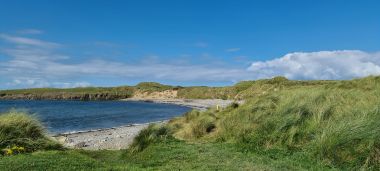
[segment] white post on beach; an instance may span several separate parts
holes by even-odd
[[[219,105],[217,103],[216,108],[218,112],[219,110]]]

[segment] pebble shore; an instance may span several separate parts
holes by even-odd
[[[151,123],[147,123],[143,124],[135,124],[118,127],[95,130],[59,134],[52,137],[62,143],[65,147],[69,148],[73,148],[91,150],[113,150],[126,149],[132,143],[135,136],[137,136],[140,131],[148,126]],[[143,99],[132,98],[128,99],[124,99],[124,101],[140,101],[156,103],[160,103],[173,104],[185,106],[190,107],[194,109],[201,110],[205,110],[208,108],[216,106],[222,107],[222,108],[227,106],[235,101],[230,100],[212,99]],[[158,124],[163,124],[168,121],[159,121]]]

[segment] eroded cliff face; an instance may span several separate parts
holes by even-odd
[[[132,98],[141,99],[174,99],[179,97],[177,95],[178,91],[179,90],[167,90],[163,91],[147,92],[142,91],[138,90],[136,91],[135,91],[133,96],[132,97]]]
[[[130,95],[124,94],[120,94],[100,93],[93,94],[87,93],[82,94],[60,93],[43,93],[39,94],[0,94],[0,99],[5,100],[56,100],[113,100],[122,99],[130,97]]]

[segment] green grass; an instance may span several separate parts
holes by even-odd
[[[55,88],[39,88],[27,89],[5,90],[0,90],[0,98],[9,97],[16,97],[20,96],[24,98],[35,97],[32,99],[52,99],[56,98],[61,99],[75,99],[90,100],[105,99],[106,95],[110,99],[121,99],[131,97],[135,93],[146,92],[150,93],[155,92],[161,92],[167,90],[178,90],[178,98],[193,99],[243,99],[255,97],[261,93],[264,92],[276,91],[282,89],[295,88],[309,86],[316,87],[314,86],[328,85],[335,85],[336,81],[296,81],[288,80],[283,77],[274,77],[276,78],[253,81],[242,81],[232,86],[222,87],[217,87],[195,86],[185,87],[165,85],[153,82],[144,82],[140,83],[135,86],[105,87],[94,87],[72,88],[61,89]]]
[[[167,139],[158,143],[154,143],[143,151],[136,154],[126,152],[125,159],[128,163],[139,166],[141,168],[146,169],[169,170],[251,170],[290,170],[329,169],[328,167],[322,166],[312,160],[309,156],[305,156],[301,154],[282,154],[282,156],[278,156],[279,160],[273,157],[268,151],[260,153],[254,152],[245,153],[232,144],[224,143],[187,143],[177,140]]]
[[[188,143],[170,139],[154,143],[148,146],[144,151],[137,153],[133,153],[122,151],[79,151],[75,150],[63,151],[45,151],[0,158],[0,168],[11,171],[12,170],[331,170],[332,168],[324,166],[319,163],[315,162],[312,158],[301,153],[289,154],[276,151],[269,151],[257,153],[249,153],[243,152],[231,144],[221,143]]]
[[[45,131],[40,122],[33,117],[32,116],[14,111],[10,111],[10,112],[0,115],[0,149],[8,148],[14,146],[19,146],[25,148],[26,151],[33,151],[45,149],[61,149],[61,145],[55,142],[45,135]]]
[[[127,98],[132,96],[135,90],[133,87],[125,86],[120,87],[94,87],[72,88],[63,89],[53,88],[40,88],[26,89],[4,90],[0,90],[0,98],[10,99],[14,98],[19,99],[64,99],[87,100],[110,100]]]
[[[159,83],[153,82],[142,82],[140,83],[135,86],[134,87],[138,90],[145,92],[154,92],[159,91],[172,90],[180,87],[168,86],[170,85],[164,85]]]
[[[267,79],[252,81],[242,81],[232,86],[220,87],[208,87],[204,86],[186,87],[178,90],[178,96],[182,98],[199,99],[229,99],[240,100],[250,98],[254,98],[261,95],[263,93],[269,93],[274,91],[278,91],[286,89],[296,89],[304,87],[320,87],[324,86],[329,85],[335,86],[337,83],[341,83],[343,81],[326,81],[322,80],[312,81],[299,81],[289,80],[283,77],[275,77],[271,79]]]
[[[40,171],[43,170],[73,170],[71,171],[78,170],[91,170],[99,168],[105,167],[103,163],[91,158],[76,151],[38,151],[40,152],[35,152],[31,154],[23,154],[7,157],[0,157],[0,169],[9,171],[30,170]]]
[[[182,117],[172,120],[167,127],[169,128],[175,137],[188,141],[199,142],[205,141],[211,143],[221,142],[234,143],[238,147],[247,151],[280,149],[291,153],[301,151],[313,156],[327,164],[340,168],[363,169],[376,170],[380,168],[380,77],[370,77],[362,79],[349,81],[336,81],[325,84],[324,82],[310,83],[281,81],[276,83],[272,83],[270,88],[257,94],[254,98],[247,98],[245,104],[238,107],[230,107],[222,111],[210,110],[202,113],[198,112],[191,112]],[[261,90],[262,86],[267,86],[271,84],[265,83],[257,85],[256,90]],[[211,124],[213,128],[211,132],[207,130]]]
[[[129,149],[130,152],[135,153],[143,151],[146,148],[151,144],[159,141],[160,139],[164,138],[166,138],[164,139],[173,137],[169,135],[168,129],[164,126],[154,124],[150,124],[149,127],[141,131],[135,138]]]

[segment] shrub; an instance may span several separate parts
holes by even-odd
[[[152,143],[159,141],[163,139],[170,138],[169,130],[167,127],[160,125],[154,124],[152,124],[148,126],[148,128],[142,130],[134,139],[134,140],[129,149],[130,152],[133,153],[141,152],[142,151]]]
[[[38,120],[31,116],[26,114],[17,112],[16,111],[12,111],[7,113],[0,115],[0,149],[8,148],[15,146],[23,147],[25,151],[29,152],[38,150],[51,149],[60,149],[63,147],[52,140],[45,135],[45,132],[43,127]]]

